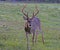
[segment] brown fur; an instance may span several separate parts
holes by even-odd
[[[30,30],[32,29],[30,28],[28,22],[26,22],[25,25],[25,32],[29,32],[27,33],[31,34]]]

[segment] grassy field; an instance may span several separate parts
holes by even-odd
[[[23,28],[24,24],[23,15],[21,12],[21,8],[23,7],[23,4],[21,3],[0,3],[0,50],[27,50],[26,41],[25,33],[24,30],[24,26]],[[37,4],[39,8],[40,12],[37,16],[38,16],[39,19],[40,17],[41,22],[41,26],[44,33],[45,44],[43,46],[42,42],[42,38],[41,40],[42,37],[40,33],[38,36],[38,40],[36,45],[35,43],[35,46],[32,45],[31,36],[30,34],[29,38],[30,36],[30,42],[31,50],[60,50],[60,4]],[[35,8],[34,9],[35,4],[28,4],[27,9],[26,7],[26,11],[29,11],[29,16],[32,16],[32,12],[33,12]]]

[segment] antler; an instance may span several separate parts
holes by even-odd
[[[37,13],[36,11],[35,15],[33,11],[33,16],[36,16],[39,12],[38,7],[37,9],[37,5],[35,5],[35,6]]]
[[[24,9],[25,9],[27,5],[25,4],[23,8],[22,7],[22,12],[27,18],[28,14],[27,12],[27,15],[24,11]]]

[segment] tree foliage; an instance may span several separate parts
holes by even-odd
[[[38,2],[42,3],[40,2],[49,3],[60,3],[60,0],[0,0],[1,1],[25,1],[28,2],[26,1],[31,2],[33,1],[34,2]]]

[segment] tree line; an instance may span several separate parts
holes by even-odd
[[[20,1],[25,2],[33,2],[44,3],[60,3],[60,0],[0,0],[1,1],[9,1],[13,2],[11,1],[15,2],[13,1],[18,2],[22,2]]]

